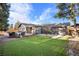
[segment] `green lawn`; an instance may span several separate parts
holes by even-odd
[[[66,47],[68,41],[67,40],[63,40],[53,39],[48,37],[42,36],[29,36],[31,37],[18,38],[18,40],[15,40],[9,41],[4,45],[4,49],[3,53],[4,51],[3,55],[8,55],[19,56],[17,55],[21,56],[23,55],[26,56],[52,56],[57,55],[61,56],[62,55],[66,55],[67,50],[66,50],[65,46]]]

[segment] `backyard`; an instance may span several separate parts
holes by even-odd
[[[23,56],[21,55],[26,56],[55,56],[53,55],[58,56],[67,55],[67,51],[66,47],[67,47],[68,40],[63,40],[56,38],[58,39],[49,38],[51,37],[43,36],[36,35],[34,36],[25,37],[21,38],[17,38],[14,40],[7,41],[6,44],[5,42],[3,47],[2,48],[2,52],[3,50],[2,55],[9,55],[13,56],[11,55],[16,56]]]

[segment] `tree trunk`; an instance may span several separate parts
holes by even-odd
[[[74,19],[74,35],[75,37],[78,36],[77,29],[76,23],[76,19]]]

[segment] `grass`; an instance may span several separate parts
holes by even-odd
[[[5,42],[4,49],[3,53],[4,51],[3,55],[7,55],[10,56],[8,55],[13,56],[59,56],[68,55],[66,53],[67,51],[65,47],[66,47],[68,41],[66,40],[62,40],[54,39],[44,36],[36,36],[38,35],[34,36],[21,38],[18,38],[18,40],[8,41],[6,44]]]

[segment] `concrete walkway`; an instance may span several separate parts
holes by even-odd
[[[0,44],[2,44],[8,41],[15,40],[17,39],[15,38],[10,38],[6,36],[0,36]]]

